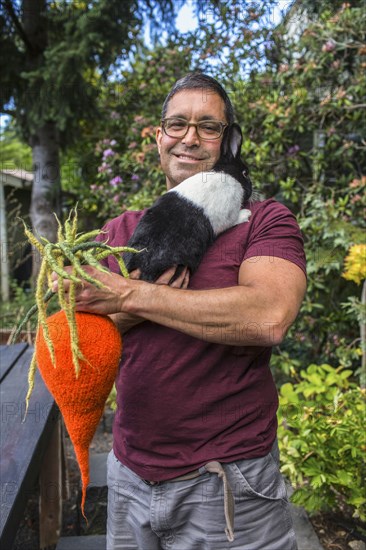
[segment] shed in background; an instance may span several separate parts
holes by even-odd
[[[10,280],[14,279],[20,282],[28,280],[31,274],[31,266],[32,262],[31,253],[31,249],[24,236],[22,224],[18,218],[19,215],[28,222],[30,209],[32,185],[34,176],[33,173],[22,169],[2,169],[0,172],[0,230],[1,260],[0,264],[1,292],[1,301],[7,301],[10,296]]]

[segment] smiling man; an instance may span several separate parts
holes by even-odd
[[[209,93],[202,88],[195,90],[183,90],[175,94],[169,99],[163,112],[162,126],[157,129],[156,136],[161,164],[167,179],[167,189],[170,189],[189,177],[201,171],[210,170],[219,158],[222,132],[227,125],[225,110],[225,105],[220,95]],[[199,134],[205,135],[205,127],[209,133],[216,125],[218,129],[215,140],[209,134],[209,139],[202,139]],[[180,138],[175,137],[183,134],[185,130],[187,133]]]
[[[108,461],[108,505],[107,550],[222,550],[226,548],[241,550],[296,550],[296,544],[284,482],[279,470],[276,430],[277,392],[269,367],[272,346],[281,342],[297,315],[305,290],[305,262],[302,239],[296,220],[288,208],[271,199],[245,204],[251,211],[249,222],[240,224],[219,235],[192,276],[186,271],[169,286],[174,266],[152,284],[139,280],[136,272],[129,280],[122,277],[113,258],[105,262],[114,274],[106,274],[87,268],[105,284],[104,290],[86,283],[77,290],[76,303],[79,310],[111,315],[123,334],[124,347],[121,365],[117,380],[117,409],[113,427],[114,443]],[[223,131],[234,119],[232,106],[225,91],[215,79],[201,74],[189,74],[176,83],[164,104],[161,123],[156,135],[162,165],[169,189],[202,170],[209,170],[218,159]],[[127,244],[143,212],[126,212],[106,225],[109,245]]]

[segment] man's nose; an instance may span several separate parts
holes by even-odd
[[[200,143],[200,142],[196,126],[190,126],[186,135],[182,139],[182,143],[183,143],[189,146],[195,145]]]

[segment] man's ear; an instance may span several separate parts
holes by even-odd
[[[161,146],[161,142],[163,134],[163,131],[161,127],[157,127],[155,136],[156,138],[157,145],[159,154],[160,154]]]

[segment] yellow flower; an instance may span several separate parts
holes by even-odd
[[[358,244],[350,247],[349,252],[345,260],[345,270],[342,275],[345,279],[353,281],[359,284],[366,278],[366,244]]]

